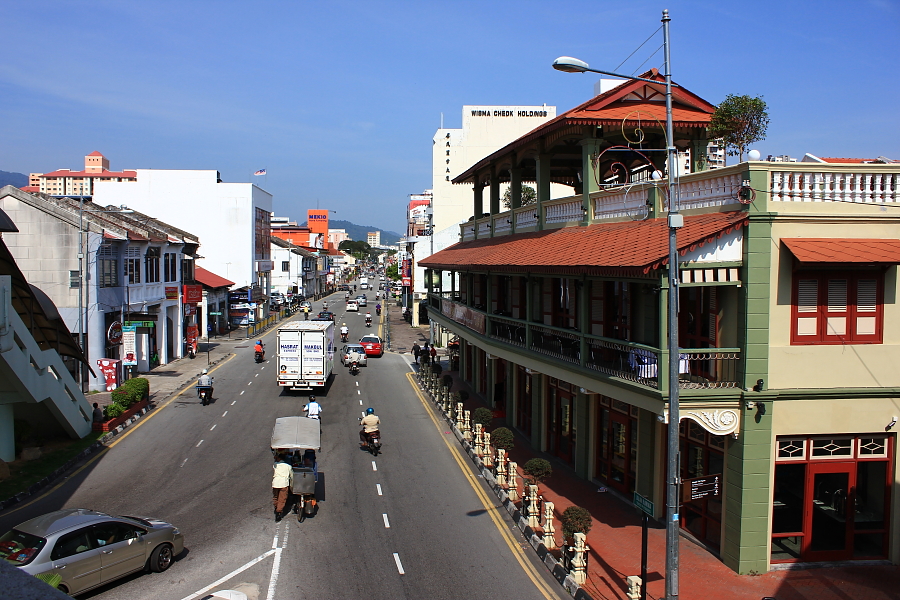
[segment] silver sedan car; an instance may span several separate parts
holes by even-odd
[[[30,574],[57,574],[63,579],[57,588],[71,595],[75,595],[142,569],[158,572],[164,572],[184,549],[184,537],[174,525],[152,518],[128,516],[113,516],[85,509],[65,509],[46,514],[23,523],[0,537],[0,557]]]

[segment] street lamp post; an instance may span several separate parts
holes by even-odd
[[[666,497],[666,560],[665,593],[666,600],[678,599],[679,548],[680,524],[678,491],[680,479],[679,458],[679,423],[680,419],[679,400],[679,360],[677,319],[678,293],[677,230],[683,226],[683,216],[677,212],[679,192],[674,172],[676,165],[676,150],[673,139],[672,98],[672,87],[670,61],[669,26],[669,11],[663,10],[662,17],[664,44],[664,72],[666,91],[666,142],[668,186],[670,191],[668,211],[668,272],[669,280],[667,317],[669,362],[668,367],[668,407]],[[560,57],[554,61],[553,67],[560,71],[577,73],[592,72],[626,79],[658,83],[658,81],[614,73],[590,68],[584,61],[568,57]]]

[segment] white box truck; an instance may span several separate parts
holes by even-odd
[[[307,391],[324,388],[333,370],[335,349],[334,344],[334,321],[292,321],[280,327],[277,332],[277,373],[278,385],[292,390]]]
[[[364,290],[368,289],[368,278],[366,277],[361,277],[360,280],[360,288]]]

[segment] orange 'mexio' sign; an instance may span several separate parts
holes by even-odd
[[[311,232],[324,235],[327,240],[329,224],[329,210],[325,209],[310,209],[308,212],[308,217],[307,222]]]

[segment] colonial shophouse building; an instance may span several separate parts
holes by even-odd
[[[668,354],[680,354],[681,474],[684,479],[721,475],[720,493],[684,502],[680,510],[682,529],[739,573],[763,572],[778,563],[865,559],[900,562],[895,425],[900,409],[900,313],[897,266],[900,261],[900,164],[824,164],[749,162],[714,170],[706,170],[707,126],[714,107],[682,87],[674,89],[675,146],[690,153],[691,170],[672,191],[651,173],[665,170],[665,117],[663,78],[653,70],[641,76],[661,83],[627,82],[563,114],[481,160],[453,180],[474,186],[473,218],[461,226],[460,242],[420,262],[440,274],[429,294],[429,316],[460,339],[461,375],[534,446],[570,466],[580,477],[601,482],[630,501],[634,491],[653,500],[658,518],[664,516]],[[677,236],[681,273],[677,292],[668,288],[667,213],[673,196],[685,221]],[[678,349],[667,348],[666,310],[669,293],[678,293]],[[538,203],[521,207],[521,182],[536,182]],[[500,212],[500,182],[512,187],[512,210]],[[550,182],[570,185],[574,194],[550,201]]]

